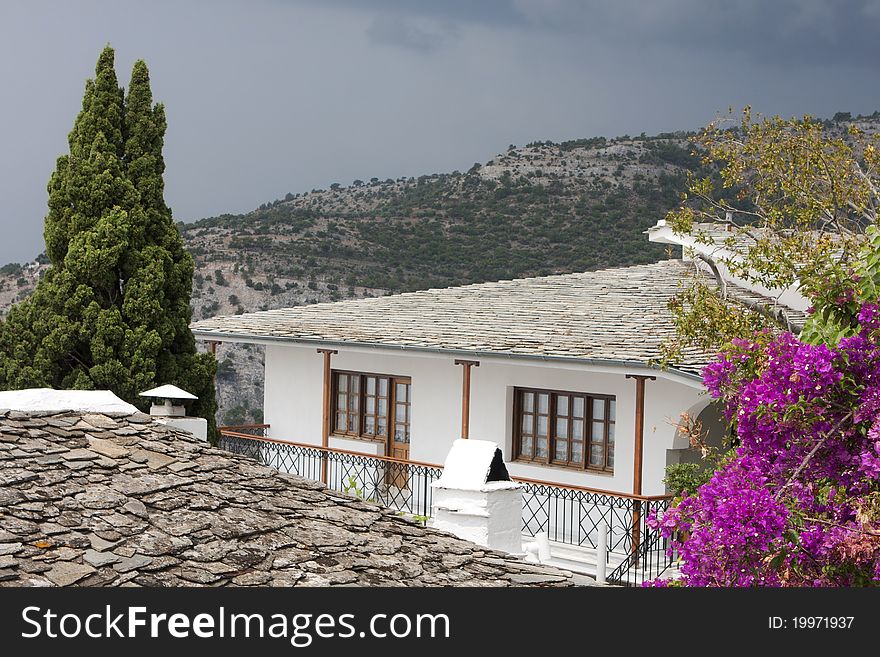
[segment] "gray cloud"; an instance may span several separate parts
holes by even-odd
[[[80,106],[83,87],[105,42],[116,47],[119,78],[126,83],[134,58],[144,58],[150,67],[155,98],[165,103],[168,114],[166,196],[178,219],[187,221],[227,212],[243,212],[282,195],[374,176],[386,178],[468,168],[516,143],[698,128],[726,108],[750,104],[765,114],[830,116],[837,111],[869,113],[880,109],[880,1],[768,0],[582,0],[186,0],[80,0],[76,3],[0,1],[0,70],[5,102],[0,103],[0,263],[31,258],[42,249],[42,221],[46,211],[46,183]]]
[[[456,24],[448,21],[441,21],[382,14],[373,19],[367,30],[367,34],[371,41],[377,44],[396,46],[421,53],[431,53],[458,37],[458,30]]]
[[[795,59],[816,64],[840,62],[871,66],[880,55],[880,0],[669,0],[492,0],[479,2],[452,0],[422,2],[409,0],[320,0],[321,4],[397,16],[428,16],[464,24],[520,29],[540,29],[624,48],[672,47],[677,48],[710,48],[717,51],[742,53],[756,61],[786,63]]]

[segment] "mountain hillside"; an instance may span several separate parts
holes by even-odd
[[[426,175],[415,178],[355,180],[269,202],[244,215],[222,215],[179,226],[196,263],[192,302],[194,319],[302,304],[501,279],[649,263],[668,256],[664,246],[649,243],[643,232],[675,206],[686,187],[688,174],[706,175],[684,132],[653,136],[582,139],[560,143],[538,142],[510,148],[483,163],[476,163],[465,172]],[[224,425],[262,420],[262,348],[222,344],[218,350],[219,422]],[[33,263],[0,267],[0,311],[29,294],[46,264]],[[852,122],[871,132],[880,129],[880,113],[867,118],[837,114],[827,125],[842,132]]]

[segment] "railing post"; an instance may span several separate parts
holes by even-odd
[[[455,359],[454,364],[463,366],[462,393],[461,426],[461,439],[469,439],[469,417],[470,399],[471,377],[471,368],[474,366],[478,367],[480,363],[474,360]]]
[[[642,492],[642,472],[644,425],[644,412],[645,380],[656,380],[656,376],[644,375],[635,375],[627,374],[626,379],[635,379],[636,387],[635,412],[634,450],[633,471],[633,495],[640,496]],[[637,553],[640,541],[641,504],[640,500],[633,500],[632,529],[632,553]]]
[[[641,501],[637,500],[633,500],[631,539],[631,553],[637,555],[641,539]]]
[[[322,417],[322,447],[326,449],[329,445],[331,397],[331,356],[338,353],[336,350],[328,349],[317,349],[317,353],[323,354],[323,394]],[[327,463],[325,455],[326,453],[322,451],[321,462],[321,482],[327,484]]]
[[[608,526],[604,523],[600,523],[598,528],[597,547],[597,573],[596,580],[598,584],[606,584],[607,552],[607,536]]]

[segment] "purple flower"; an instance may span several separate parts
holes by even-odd
[[[880,583],[880,524],[874,515],[860,511],[875,497],[880,498],[880,346],[876,337],[880,328],[880,313],[876,304],[863,304],[858,315],[858,334],[842,339],[836,346],[806,344],[787,333],[760,343],[739,339],[704,370],[704,381],[711,395],[724,405],[727,418],[733,424],[739,444],[736,454],[700,489],[661,516],[651,515],[648,524],[669,539],[681,558],[681,583],[690,586],[820,586]],[[846,302],[853,299],[851,292],[839,298]],[[650,586],[668,586],[659,580]]]

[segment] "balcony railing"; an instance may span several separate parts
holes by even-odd
[[[512,477],[523,485],[523,532],[532,536],[545,531],[551,541],[598,549],[599,525],[607,525],[607,550],[612,553],[629,554],[633,551],[633,545],[638,545],[653,532],[644,522],[650,512],[661,513],[668,509],[671,497],[665,496],[635,496],[574,486],[565,486],[555,483]]]
[[[670,507],[669,496],[636,496],[536,480],[514,477],[523,487],[523,534],[532,536],[545,531],[551,541],[580,547],[596,549],[600,525],[607,526],[607,551],[625,559],[608,578],[609,582],[635,584],[646,578],[653,578],[658,570],[667,567],[666,541],[645,524],[645,519],[654,511],[661,513]],[[281,441],[265,437],[266,425],[246,425],[238,427],[222,427],[219,447],[254,459],[279,471],[326,483],[332,489],[354,495],[410,515],[424,523],[432,514],[432,483],[441,477],[442,465],[404,460],[306,444]]]
[[[440,478],[442,467],[431,464],[363,454],[349,451],[275,440],[243,433],[224,427],[221,431],[219,447],[231,452],[245,455],[279,471],[326,483],[331,489],[347,493],[405,513],[424,523],[431,514],[433,490],[430,484]]]

